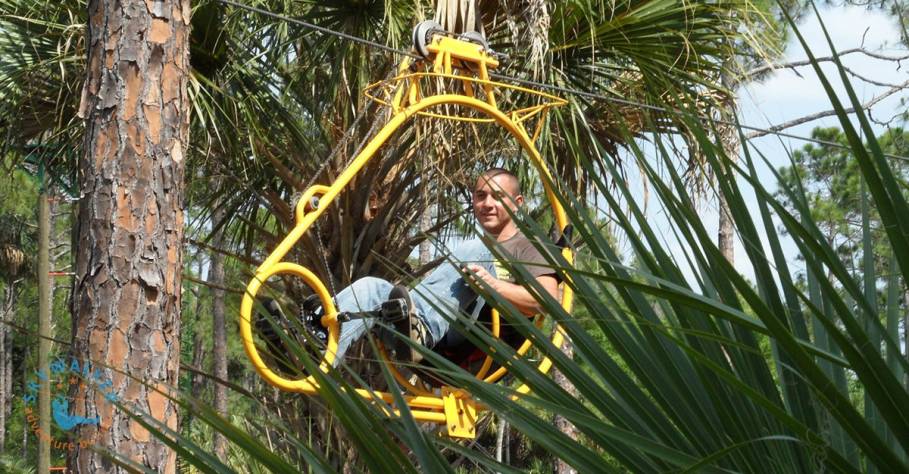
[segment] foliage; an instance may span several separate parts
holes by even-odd
[[[619,108],[583,97],[571,97],[570,105],[553,114],[540,144],[556,173],[587,267],[552,261],[578,296],[573,318],[548,299],[542,302],[575,342],[575,360],[566,358],[502,301],[496,303],[577,388],[582,403],[524,361],[513,364],[514,378],[532,385],[533,393],[517,402],[510,399],[513,384],[485,385],[435,356],[441,376],[467,388],[529,439],[530,465],[545,471],[552,456],[561,458],[583,471],[739,470],[751,472],[905,470],[907,390],[900,384],[908,366],[899,351],[897,316],[909,266],[899,168],[883,160],[886,139],[861,141],[837,101],[845,140],[852,148],[848,173],[867,182],[867,196],[848,183],[849,205],[865,202],[874,225],[850,227],[856,259],[883,248],[891,249],[886,279],[878,267],[862,272],[887,294],[877,309],[877,286],[856,284],[852,261],[823,230],[827,218],[815,209],[810,173],[784,173],[776,196],[755,171],[761,158],[748,148],[742,165],[735,168],[706,127],[685,113],[651,116],[634,107]],[[365,83],[387,75],[396,60],[388,54],[206,1],[195,8],[193,43],[193,104],[190,213],[195,243],[187,250],[202,262],[213,207],[228,209],[226,254],[232,288],[292,224],[291,204],[310,181],[330,181],[384,117],[358,94]],[[186,465],[208,472],[280,472],[360,470],[448,471],[458,458],[477,470],[511,472],[482,451],[439,437],[407,416],[389,418],[381,408],[347,395],[352,386],[395,383],[381,370],[364,382],[357,364],[319,377],[324,392],[316,399],[277,394],[257,380],[235,345],[228,381],[231,391],[229,420],[191,394],[197,379],[185,379],[179,390],[168,392],[192,421],[176,433],[133,406],[123,406],[157,436],[167,439]],[[740,2],[595,1],[547,3],[549,10],[532,9],[541,2],[515,2],[488,31],[494,48],[515,57],[506,73],[679,110],[698,111],[715,96],[717,80],[741,24],[729,15]],[[444,229],[464,209],[453,188],[484,163],[517,164],[524,160],[497,130],[466,133],[452,127],[420,122],[396,138],[332,212],[323,233],[305,242],[295,258],[339,284],[367,273],[393,274],[423,237],[412,229],[428,207]],[[79,34],[84,23],[84,5],[76,1],[4,0],[0,2],[0,91],[0,120],[8,148],[21,159],[34,150],[55,158],[67,177],[67,149],[78,149],[81,123],[76,117],[83,60]],[[756,271],[752,284],[719,255],[680,174],[673,132],[685,127],[716,172],[736,225],[748,245],[746,255]],[[424,6],[408,0],[257,3],[261,7],[387,44],[400,45]],[[641,169],[671,224],[659,229],[627,189],[622,160]],[[196,332],[208,334],[208,291],[187,298],[184,363],[191,357]],[[806,287],[789,267],[781,247],[791,237],[808,269]],[[568,418],[583,434],[579,443],[566,438],[549,420],[556,412]],[[232,442],[227,459],[213,456],[208,442],[215,431]],[[512,350],[480,331],[470,336],[506,358]],[[286,280],[273,283],[276,290],[297,298],[307,291]],[[632,248],[632,255],[618,254],[604,221]],[[522,28],[527,19],[546,13],[549,29]],[[542,235],[548,226],[525,219],[525,232]],[[754,191],[759,209],[750,211],[742,195]],[[236,294],[228,298],[229,314],[236,314]],[[638,137],[655,144],[645,154]]]
[[[511,400],[513,385],[489,385],[478,381],[432,352],[424,352],[439,368],[439,375],[464,387],[539,446],[584,472],[608,469],[602,458],[605,453],[625,470],[645,472],[674,470],[771,472],[856,471],[904,472],[909,428],[903,408],[909,401],[909,391],[901,384],[909,364],[900,353],[899,335],[889,321],[901,313],[898,298],[888,298],[882,310],[889,324],[882,325],[872,307],[877,288],[857,284],[833,242],[822,232],[805,193],[809,182],[778,177],[782,200],[756,172],[762,158],[748,146],[739,166],[730,161],[708,131],[693,121],[690,125],[709,161],[720,173],[718,185],[729,200],[732,217],[745,242],[767,242],[763,245],[746,245],[746,255],[756,274],[752,284],[719,254],[675,165],[672,136],[656,133],[648,135],[657,148],[652,157],[632,143],[630,156],[653,184],[654,198],[670,219],[669,229],[658,229],[625,186],[610,187],[606,179],[623,182],[619,168],[602,154],[579,160],[597,160],[608,176],[591,175],[607,215],[614,217],[619,237],[633,248],[634,265],[626,265],[578,195],[565,191],[561,194],[582,247],[597,266],[572,268],[554,256],[552,263],[577,295],[577,314],[585,314],[607,340],[606,344],[536,287],[548,314],[561,323],[574,342],[575,361],[547,343],[547,337],[495,294],[489,296],[513,325],[534,339],[537,350],[548,355],[579,392],[582,403],[524,360],[513,362],[512,375],[533,387],[531,395]],[[380,408],[344,394],[355,374],[332,373],[317,375],[323,391],[319,399],[346,430],[359,455],[358,468],[379,471],[389,468],[439,472],[449,470],[439,452],[451,449],[490,471],[510,472],[481,453],[436,436],[413,423],[405,409],[400,418],[388,418]],[[873,137],[863,142],[828,85],[828,91],[867,189],[866,206],[876,210],[885,231],[880,238],[893,250],[892,275],[885,283],[888,294],[902,294],[907,288],[895,274],[909,274],[909,245],[900,220],[907,206],[892,163],[884,158],[881,143]],[[782,249],[784,234],[775,228],[779,221],[806,264],[809,287],[801,286]],[[227,435],[251,457],[282,471],[266,447],[235,431]],[[566,438],[548,419],[554,412],[566,417],[584,434],[581,443]],[[495,349],[494,356],[504,363],[513,350],[482,331],[471,331],[470,338]],[[330,468],[306,444],[287,446],[315,470]],[[235,428],[207,415],[204,407],[190,406],[191,411],[220,431]],[[546,229],[522,215],[524,232],[543,235]],[[873,236],[864,225],[861,252],[867,252]],[[750,210],[744,198],[746,190],[755,194],[758,207]],[[202,467],[211,461],[195,453],[186,460]],[[868,119],[859,113],[859,127],[870,137]],[[873,267],[863,278],[875,280]],[[530,281],[520,267],[511,269]]]
[[[804,188],[806,202],[811,210],[813,218],[828,240],[833,243],[838,254],[846,261],[854,274],[861,275],[863,230],[863,196],[867,193],[857,159],[850,150],[826,145],[809,144],[792,154],[792,165],[780,169],[781,177],[791,189],[800,181]],[[875,274],[886,275],[892,253],[884,234],[879,213],[870,208],[868,217],[875,259]],[[891,155],[902,156],[909,154],[909,135],[901,129],[891,129],[876,138],[883,151]],[[810,135],[814,138],[843,145],[848,144],[845,135],[837,128],[815,128]],[[892,160],[892,165],[895,177],[904,187],[909,175],[909,167],[904,160]],[[778,197],[784,201],[790,211],[794,211],[796,206],[787,200],[785,193],[779,192]]]
[[[35,468],[30,466],[27,460],[9,455],[4,453],[5,454],[0,455],[0,471],[9,474],[35,474]]]

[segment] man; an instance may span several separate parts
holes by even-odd
[[[453,316],[459,312],[476,320],[484,303],[461,276],[464,270],[478,283],[483,282],[526,315],[533,315],[539,312],[539,304],[528,290],[515,282],[512,276],[479,238],[459,245],[449,259],[411,290],[374,277],[361,278],[340,292],[335,299],[339,313],[361,313],[379,310],[384,302],[394,299],[402,300],[409,313],[402,325],[397,325],[397,329],[429,348],[455,347],[463,343],[464,337],[449,328]],[[472,194],[473,213],[487,236],[495,241],[502,255],[508,256],[510,261],[523,265],[542,287],[554,297],[558,296],[558,281],[553,270],[547,266],[547,261],[526,237],[519,230],[511,216],[525,203],[517,177],[509,171],[501,168],[490,168],[479,177]],[[352,344],[374,326],[377,320],[374,316],[351,319],[342,323],[336,359],[337,365]],[[266,303],[266,307],[275,314],[276,306]],[[417,363],[418,357],[412,353],[411,360]]]

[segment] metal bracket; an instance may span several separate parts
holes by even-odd
[[[476,438],[476,432],[477,410],[476,403],[466,394],[460,389],[444,386],[442,390],[443,407],[448,431],[448,436],[452,437],[473,439]]]
[[[369,318],[380,319],[388,323],[395,323],[403,320],[408,317],[409,311],[408,305],[404,299],[391,299],[381,303],[380,309],[368,311],[350,312],[341,312],[337,314],[337,321],[346,322],[357,319],[367,319]]]

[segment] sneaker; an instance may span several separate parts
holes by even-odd
[[[400,285],[395,285],[389,294],[388,301],[382,304],[382,311],[383,319],[392,324],[398,332],[407,336],[412,340],[428,348],[429,336],[427,326],[418,315],[407,287]],[[413,348],[405,341],[399,338],[395,338],[394,348],[397,359],[407,361],[416,364],[422,361],[423,357],[421,353]]]

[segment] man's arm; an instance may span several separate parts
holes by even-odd
[[[527,289],[520,285],[497,279],[484,268],[475,264],[466,266],[478,279],[482,280],[505,299],[511,303],[524,314],[530,316],[534,315],[540,312],[541,308],[539,304],[533,296]],[[558,281],[553,275],[542,275],[536,277],[536,281],[554,298],[558,299]]]

